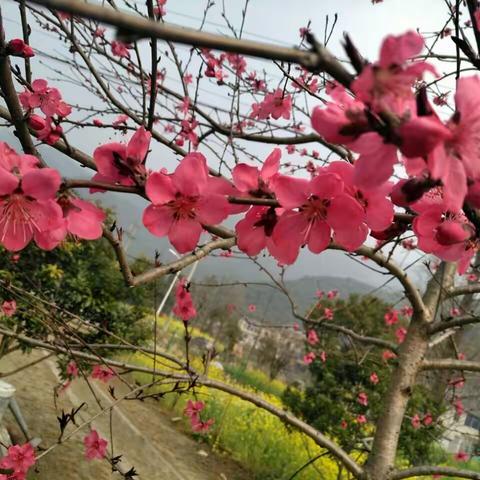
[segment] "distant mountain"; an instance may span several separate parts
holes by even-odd
[[[395,303],[402,296],[400,291],[385,288],[378,292],[375,291],[375,287],[370,284],[350,278],[327,276],[314,277],[306,276],[299,279],[284,282],[291,297],[297,306],[297,311],[303,314],[311,307],[316,298],[316,290],[322,290],[326,292],[330,290],[338,290],[340,298],[346,298],[351,294],[357,294],[362,295],[373,294],[387,302]],[[247,303],[256,305],[255,317],[265,322],[270,322],[275,324],[290,323],[294,321],[289,300],[282,292],[268,286],[251,285],[246,287],[246,297]]]

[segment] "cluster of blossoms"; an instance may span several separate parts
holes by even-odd
[[[55,144],[59,139],[63,131],[60,125],[61,120],[69,115],[72,110],[70,106],[62,100],[61,92],[56,87],[49,87],[47,81],[43,79],[38,79],[33,81],[30,88],[19,94],[19,98],[22,105],[29,117],[28,119],[29,125],[36,132],[39,139],[49,144]],[[37,109],[46,116],[43,117],[39,114],[33,112]]]
[[[228,62],[230,68],[239,78],[246,72],[247,64],[245,58],[241,55],[233,53],[222,53],[217,57],[208,49],[202,49],[202,54],[206,63],[205,76],[210,78],[214,78],[220,86],[224,83],[224,79],[229,75],[225,70],[225,62]]]
[[[201,401],[196,401],[188,400],[187,404],[184,410],[184,414],[189,418],[192,430],[198,433],[206,433],[214,423],[215,419],[210,419],[203,421],[200,416],[205,407],[205,403]]]
[[[59,173],[53,168],[41,168],[37,158],[31,155],[19,155],[4,142],[0,142],[0,242],[7,250],[16,251],[21,250],[33,239],[40,248],[47,250],[53,249],[64,240],[68,233],[83,239],[93,240],[102,236],[102,223],[105,218],[104,212],[89,202],[77,198],[65,193],[59,194],[61,179]]]
[[[312,115],[312,126],[328,141],[346,145],[360,156],[355,162],[353,180],[355,185],[369,193],[388,186],[395,165],[403,164],[409,178],[401,180],[393,187],[387,187],[395,204],[412,209],[418,216],[414,223],[419,248],[428,253],[433,253],[444,260],[459,261],[459,271],[464,272],[476,248],[475,231],[462,208],[465,201],[475,208],[480,205],[478,194],[480,175],[478,164],[479,147],[477,134],[478,124],[476,112],[480,106],[480,77],[461,78],[458,82],[455,97],[456,110],[451,119],[443,123],[426,98],[421,88],[415,98],[412,87],[428,72],[435,74],[434,67],[423,61],[408,61],[420,53],[424,45],[423,38],[415,32],[408,32],[404,35],[387,37],[382,46],[378,63],[365,67],[351,85],[354,98],[341,85],[330,86],[331,101],[325,108],[316,107]],[[386,115],[395,115],[388,136],[380,134],[381,128],[372,119]]]
[[[179,282],[176,288],[175,299],[175,304],[173,308],[173,313],[180,318],[185,322],[195,317],[197,313],[190,293],[188,289],[186,279],[182,278]]]
[[[9,447],[6,456],[0,459],[0,468],[10,471],[12,473],[4,474],[0,474],[0,480],[26,480],[28,471],[36,462],[34,450],[30,442],[23,445],[14,445]]]

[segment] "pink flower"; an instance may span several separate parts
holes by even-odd
[[[182,146],[186,140],[190,141],[190,142],[194,148],[198,145],[198,136],[195,131],[198,125],[198,123],[195,119],[191,118],[192,119],[185,119],[180,122],[181,129],[176,140],[176,145]]]
[[[105,212],[88,201],[73,197],[64,197],[59,198],[58,202],[62,209],[64,218],[62,223],[58,228],[40,233],[38,237],[37,242],[42,249],[49,250],[54,248],[65,239],[68,233],[81,239],[92,240],[100,238],[103,233],[103,222],[106,217]]]
[[[345,421],[347,420],[342,420],[340,424],[340,428],[344,429],[343,430],[347,429],[348,425],[349,424]]]
[[[31,46],[25,43],[22,39],[17,38],[11,40],[7,43],[6,50],[9,55],[17,56],[27,58],[33,57],[35,54]]]
[[[306,244],[312,253],[320,253],[328,247],[333,228],[336,241],[349,250],[354,250],[360,246],[366,238],[367,230],[364,224],[365,214],[362,208],[355,199],[343,193],[343,182],[337,174],[322,171],[310,181],[303,179],[279,175],[274,182],[274,190],[279,201],[284,208],[288,210],[280,217],[273,234],[273,239],[278,249],[276,258],[285,264],[291,264],[296,260],[300,247]]]
[[[344,191],[356,199],[363,208],[365,212],[365,222],[369,228],[375,231],[380,231],[384,230],[390,226],[393,220],[394,212],[394,208],[391,200],[387,198],[391,190],[391,186],[388,182],[372,190],[363,190],[354,185],[355,170],[355,166],[343,161],[334,161],[326,169],[326,171],[338,174],[342,178],[344,185]]]
[[[245,217],[236,224],[235,228],[237,236],[237,247],[251,257],[257,255],[266,247],[272,256],[280,259],[282,257],[277,257],[277,249],[273,239],[273,233],[278,220],[276,209],[272,207],[253,206],[248,212]]]
[[[310,352],[306,354],[305,354],[303,358],[303,361],[305,365],[309,365],[315,360],[316,356],[314,352]]]
[[[200,420],[198,417],[192,417],[191,420],[191,426],[193,431],[199,433],[205,433],[209,431],[211,427],[215,422],[215,419],[212,418],[205,421]]]
[[[364,392],[360,392],[357,397],[357,401],[359,404],[364,406],[368,406],[368,397],[366,393]]]
[[[384,317],[385,323],[388,326],[394,325],[394,324],[398,323],[399,318],[398,317],[398,311],[394,309],[390,309],[385,313]]]
[[[91,377],[98,380],[103,382],[104,383],[108,383],[111,379],[115,377],[116,375],[115,371],[109,367],[108,367],[101,365],[95,365],[92,370]]]
[[[323,298],[324,294],[324,291],[317,289],[316,293],[315,294],[316,297],[320,299]]]
[[[94,428],[88,435],[84,437],[83,441],[85,449],[85,456],[87,460],[101,459],[105,458],[107,451],[108,441],[102,438]]]
[[[126,125],[127,122],[129,117],[128,116],[124,114],[121,114],[116,117],[116,119],[111,124],[115,126]]]
[[[156,0],[157,5],[154,8],[154,14],[160,17],[162,17],[166,15],[166,10],[165,6],[167,2],[167,0]]]
[[[415,414],[411,419],[411,423],[413,428],[416,429],[420,428],[421,424],[421,422],[420,418],[418,414]]]
[[[450,310],[450,315],[453,317],[459,316],[461,313],[460,309],[457,307],[452,307]]]
[[[385,362],[387,362],[387,361],[397,357],[397,355],[393,352],[389,350],[386,350],[382,352],[382,357]]]
[[[400,327],[395,331],[395,335],[399,344],[403,343],[406,337],[407,332],[406,328],[402,327]]]
[[[370,375],[369,379],[371,383],[375,385],[379,383],[379,379],[378,375],[374,372]]]
[[[339,293],[338,290],[331,290],[327,292],[327,298],[329,299],[333,299],[337,297]]]
[[[24,480],[28,471],[36,462],[34,449],[30,443],[27,443],[23,445],[14,445],[9,447],[7,451],[7,455],[0,460],[0,467],[7,470],[13,470],[13,476],[4,476],[8,480]]]
[[[254,304],[250,304],[249,306],[248,304],[248,308],[249,312],[253,312],[252,313],[256,311],[256,306]]]
[[[319,339],[317,334],[315,330],[312,329],[308,331],[307,337],[307,341],[310,345],[314,345],[318,343]]]
[[[355,140],[355,138],[369,128],[367,119],[365,115],[365,106],[363,102],[357,100],[347,93],[344,87],[337,84],[328,84],[327,91],[333,101],[326,103],[326,108],[323,106],[316,106],[313,111],[311,117],[312,127],[326,140],[333,143],[348,144]]]
[[[320,360],[324,363],[325,363],[327,359],[327,355],[325,351],[322,351],[319,356]]]
[[[66,373],[68,377],[74,378],[78,377],[79,371],[76,362],[72,360],[67,365],[66,369]]]
[[[37,79],[32,82],[31,86],[32,90],[27,90],[19,94],[19,98],[22,105],[26,110],[32,110],[38,107],[48,118],[57,115],[60,117],[67,117],[71,112],[71,107],[64,102],[58,89],[56,88],[49,87],[47,81],[43,79]]]
[[[17,307],[16,301],[14,299],[9,301],[5,300],[2,304],[2,307],[1,307],[4,314],[8,317],[10,317],[14,315],[16,311]]]
[[[177,285],[175,297],[176,301],[173,309],[173,313],[179,317],[185,322],[193,318],[197,315],[196,309],[195,309],[191,295],[187,287],[185,278],[182,278]]]
[[[118,183],[122,185],[133,185],[143,179],[146,175],[145,162],[150,143],[151,133],[147,131],[141,126],[131,138],[127,145],[115,142],[106,144],[96,148],[93,155],[98,173],[94,175],[93,180],[110,183]]]
[[[383,138],[375,132],[370,132],[363,135],[350,145],[350,148],[360,154],[354,165],[354,172],[353,181],[355,185],[363,191],[373,190],[379,188],[389,180],[393,173],[393,166],[398,162],[397,147],[392,144],[385,143]]]
[[[446,208],[441,198],[433,198],[426,195],[420,201],[415,203],[412,207],[415,211],[419,213],[414,220],[413,225],[413,230],[417,236],[418,240],[418,247],[427,253],[432,253],[443,260],[450,261],[459,261],[459,273],[463,273],[468,268],[470,260],[475,252],[474,244],[470,240],[474,234],[474,227],[470,223],[462,212],[455,214],[446,211]]]
[[[419,54],[424,46],[424,40],[420,34],[410,31],[398,36],[390,35],[383,41],[378,62],[364,68],[360,75],[353,81],[352,88],[358,99],[369,104],[377,111],[390,110],[401,115],[407,110],[414,110],[414,101],[412,87],[415,81],[421,78],[425,72],[435,73],[434,67],[423,61],[408,62],[411,58]]]
[[[129,58],[130,56],[129,48],[131,48],[130,45],[124,43],[119,41],[112,41],[111,44],[111,50],[113,55],[122,58]]]
[[[261,169],[242,163],[235,166],[232,173],[233,182],[238,190],[243,193],[247,193],[251,196],[260,197],[268,197],[272,196],[272,184],[275,180],[280,166],[281,150],[278,147],[271,152],[262,165]]]
[[[186,406],[184,410],[184,414],[189,417],[198,416],[205,407],[205,403],[202,401],[196,401],[188,400]]]
[[[262,102],[257,104],[252,104],[252,109],[251,118],[257,118],[261,120],[267,119],[271,117],[277,121],[279,118],[290,119],[292,107],[292,100],[291,95],[284,96],[283,90],[279,88],[273,92],[267,94]]]
[[[216,224],[227,218],[229,211],[229,204],[223,195],[212,193],[209,184],[208,170],[205,157],[199,153],[191,153],[186,155],[173,174],[168,175],[158,172],[152,173],[148,178],[146,184],[146,191],[148,198],[153,202],[145,210],[143,216],[143,222],[147,229],[153,234],[160,237],[168,235],[170,241],[180,254],[194,250],[197,244],[203,229],[202,224]]]
[[[333,309],[329,308],[325,308],[323,314],[324,318],[328,320],[332,320],[334,316],[334,312]]]
[[[455,460],[462,462],[466,462],[470,459],[470,455],[468,453],[461,451],[460,451],[454,455]]]
[[[431,414],[429,413],[428,413],[423,417],[422,422],[424,426],[428,426],[432,424],[433,422],[433,418]]]
[[[365,415],[358,415],[356,418],[357,423],[360,424],[365,424],[367,421],[367,419]]]
[[[40,233],[57,228],[62,222],[61,208],[55,201],[55,196],[60,185],[61,179],[57,171],[50,168],[38,168],[38,160],[30,155],[18,155],[6,144],[0,141],[0,242],[7,250],[16,251],[23,249],[33,238],[37,243]]]

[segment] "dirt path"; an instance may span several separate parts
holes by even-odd
[[[114,455],[123,455],[122,466],[125,471],[134,466],[141,480],[245,480],[249,477],[234,463],[214,453],[204,444],[200,444],[178,430],[168,414],[162,411],[155,401],[124,401],[113,412]],[[7,378],[17,389],[16,397],[32,434],[42,438],[42,448],[55,443],[59,430],[56,418],[63,409],[67,411],[83,402],[88,403],[78,421],[86,420],[100,410],[87,383],[77,379],[58,399],[56,409],[53,400],[53,388],[57,384],[55,360],[49,359],[26,370]],[[66,445],[61,445],[39,462],[38,471],[30,477],[40,480],[121,479],[120,475],[112,473],[108,463],[100,461],[88,462],[84,460],[82,439],[88,429],[73,437]],[[36,352],[28,356],[15,353],[1,360],[0,372],[6,372],[39,357],[40,353]],[[98,399],[104,408],[112,403],[112,398],[103,384],[94,381],[90,383]],[[94,421],[94,426],[104,438],[110,439],[109,413],[105,413]],[[120,396],[123,389],[121,385],[116,384],[116,395]],[[7,416],[6,422],[10,428],[13,424],[11,417]],[[15,431],[20,441],[22,435]]]

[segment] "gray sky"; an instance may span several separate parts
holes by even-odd
[[[364,55],[374,61],[377,57],[382,39],[388,34],[398,34],[410,29],[418,29],[427,36],[441,27],[447,19],[447,11],[443,2],[436,0],[384,0],[383,4],[373,5],[367,0],[298,0],[294,2],[275,0],[250,0],[244,31],[244,37],[284,45],[293,45],[299,43],[299,28],[311,21],[311,29],[322,41],[326,16],[332,21],[335,13],[339,14],[337,23],[328,47],[338,55],[343,56],[340,44],[344,32],[348,32]],[[386,277],[374,273],[349,259],[343,253],[329,252],[314,256],[307,252],[302,252],[300,259],[290,270],[289,276],[293,278],[305,275],[333,275],[354,277],[377,285],[384,281]],[[206,2],[197,0],[168,0],[166,21],[192,27],[199,26]],[[99,144],[109,140],[113,135],[93,129],[87,129],[74,136],[76,145],[90,153]],[[52,53],[63,51],[63,46],[59,45],[54,35],[40,31],[32,20],[33,33],[32,44]],[[7,37],[19,36],[17,6],[10,0],[1,0],[2,9],[7,21]],[[203,83],[200,98],[209,103],[228,106],[230,101],[225,96],[225,89]],[[221,15],[222,1],[216,1],[217,5],[211,9],[205,29],[211,32],[229,34]],[[163,147],[155,146],[149,160],[152,168],[163,166],[171,168],[175,165],[176,157]],[[66,83],[62,88],[65,99],[71,103],[95,103],[95,99]],[[225,0],[226,14],[234,26],[239,27],[244,2],[239,0]],[[244,274],[256,274],[256,268],[243,272],[244,267],[227,267],[224,258],[211,262],[213,270],[229,270],[230,275],[240,270]],[[45,67],[45,59],[34,58],[34,69],[37,75],[52,79],[52,84],[58,76]],[[271,63],[248,59],[249,69],[264,69],[274,77],[280,78],[278,70]],[[452,53],[452,40],[447,38],[439,41],[436,48],[437,53]],[[44,148],[55,167],[62,170],[65,159]],[[258,155],[266,155],[272,148],[250,143],[249,148]],[[402,252],[396,260],[410,262],[418,254]],[[180,83],[169,70],[167,85],[178,88]],[[166,243],[155,239],[155,248],[164,248]],[[86,172],[79,169],[75,172],[75,176],[88,176]],[[180,55],[186,55],[187,48],[179,47]],[[138,210],[136,223],[140,224],[141,210]],[[0,138],[6,138],[6,132],[0,130]],[[144,2],[136,0],[137,5],[142,6]],[[450,87],[452,82],[446,81],[445,86]],[[115,203],[118,197],[110,202]]]

